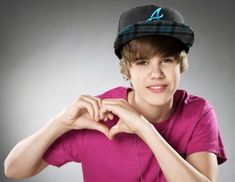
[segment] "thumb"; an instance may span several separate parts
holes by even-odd
[[[121,132],[118,122],[116,125],[112,127],[109,131],[109,135],[108,133],[109,137],[109,138],[111,141],[116,134]]]
[[[98,122],[94,122],[92,125],[91,129],[94,130],[96,130],[103,133],[104,134],[109,138],[109,128],[105,125]]]

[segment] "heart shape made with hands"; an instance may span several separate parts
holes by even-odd
[[[129,133],[135,133],[136,129],[140,127],[141,122],[135,122],[139,120],[140,116],[134,108],[129,104],[127,100],[123,99],[104,99],[102,100],[94,97],[88,96],[82,96],[77,99],[70,105],[64,109],[61,113],[57,115],[55,120],[60,122],[70,130],[75,129],[79,130],[82,129],[87,129],[96,130],[101,132],[106,135],[111,140],[115,134],[122,132]],[[110,127],[104,123],[108,120],[114,120],[114,115],[120,118],[119,119],[115,126]]]
[[[140,115],[132,106],[126,99],[113,99],[115,98],[105,99],[101,100],[94,97],[87,96],[83,96],[78,100],[78,104],[80,112],[77,124],[77,129],[90,129],[99,131],[103,133],[111,140],[115,134],[122,132],[129,133],[134,133],[135,130],[140,127],[141,122],[139,122]],[[104,123],[108,120],[114,120],[114,115],[120,118],[115,125],[110,128]],[[74,116],[74,111],[73,114]],[[76,102],[75,105],[76,106]]]
[[[125,123],[120,119],[119,120],[116,125],[115,125],[111,128],[110,129],[108,135],[109,133],[108,137],[109,135],[109,139],[111,139],[117,134],[122,132],[127,133],[133,133]]]
[[[91,118],[88,113],[87,113],[80,117],[80,124],[88,125],[89,122],[89,126],[88,127],[86,126],[87,129],[96,130],[102,133],[108,137],[110,139],[112,139],[116,134],[124,132],[127,133],[133,133],[125,123],[119,118],[118,122],[113,126],[110,129],[105,123],[108,121],[112,121],[114,118],[115,113],[114,115],[112,112],[105,112],[107,113],[103,113],[103,118],[98,121],[91,119]],[[81,123],[82,122],[84,123]]]
[[[121,99],[103,99],[102,102],[99,112],[100,119],[104,121],[104,122],[108,120],[113,120],[115,115],[119,117],[117,124],[110,128],[108,132],[108,138],[111,139],[118,133],[124,132],[127,133],[134,133],[136,122],[132,122],[135,121],[137,121],[140,116],[134,108],[129,104],[127,100]]]

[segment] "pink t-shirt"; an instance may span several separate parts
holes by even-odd
[[[164,175],[159,167],[157,160],[147,145],[135,134],[120,133],[115,136],[113,140],[109,140],[105,135],[97,131],[91,130],[72,130],[58,138],[47,151],[43,157],[48,163],[59,167],[68,162],[74,161],[82,164],[84,182],[94,182],[98,181],[107,182],[134,182],[141,181],[141,176],[144,181],[151,182],[155,181],[162,182],[166,181]],[[170,145],[184,158],[193,153],[203,151],[213,152],[217,155],[218,165],[227,160],[224,150],[223,144],[221,138],[215,113],[211,105],[205,100],[199,97],[190,95],[186,92],[178,89],[174,95],[174,102],[175,110],[173,116],[169,119],[154,126]],[[127,99],[127,94],[131,89],[123,87],[117,87],[98,96],[103,99],[108,98],[122,98]],[[116,116],[113,121],[107,121],[107,126],[112,127],[117,123],[118,119]]]

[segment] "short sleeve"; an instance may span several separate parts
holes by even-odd
[[[220,164],[226,161],[227,159],[221,137],[215,112],[214,112],[213,108],[210,108],[210,109],[203,113],[202,114],[200,119],[195,127],[190,139],[190,140],[187,146],[186,153],[187,156],[193,153],[198,152],[206,151],[214,153],[218,156],[217,157],[218,164]]]
[[[53,165],[59,167],[65,164],[65,163],[74,161],[75,162],[81,162],[82,150],[83,141],[84,135],[84,131],[82,130],[71,130],[60,137],[49,147],[43,156],[43,158],[48,164]]]

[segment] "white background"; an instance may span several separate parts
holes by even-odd
[[[3,176],[3,161],[11,149],[18,141],[34,132],[44,125],[48,120],[59,112],[81,94],[87,94],[96,95],[115,86],[130,84],[123,80],[119,70],[118,60],[113,53],[113,44],[116,34],[119,15],[125,10],[136,5],[151,3],[168,6],[178,9],[195,32],[195,43],[189,54],[189,70],[182,75],[181,87],[193,94],[199,95],[209,100],[216,110],[222,135],[229,160],[224,164],[220,166],[220,181],[228,182],[234,179],[233,169],[235,168],[234,120],[233,116],[235,99],[234,72],[235,67],[234,52],[235,48],[234,44],[235,40],[234,36],[235,28],[233,16],[235,17],[233,1],[220,1],[210,0],[206,1],[172,0],[159,1],[121,0],[103,0],[97,1],[87,0],[83,2],[72,0],[51,0],[45,1],[27,0],[0,0],[0,7],[0,137],[1,181],[6,182],[10,181]],[[37,176],[24,181],[33,182],[52,181],[63,182],[82,181],[82,172],[79,164],[71,163],[60,168],[50,167]]]

